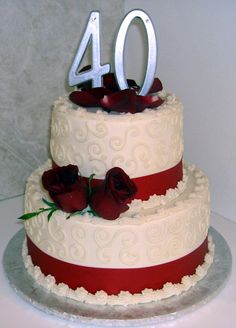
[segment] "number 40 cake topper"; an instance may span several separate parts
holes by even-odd
[[[110,64],[101,65],[100,44],[100,24],[99,26],[100,14],[98,11],[92,11],[89,17],[85,31],[70,69],[68,79],[70,86],[74,86],[85,82],[91,79],[93,87],[102,87],[102,76],[110,72]],[[120,89],[128,89],[128,85],[125,77],[124,68],[124,47],[128,29],[131,23],[135,18],[139,18],[143,23],[147,33],[148,49],[148,55],[146,72],[143,84],[138,94],[143,96],[147,94],[153,82],[156,70],[157,56],[157,44],[155,32],[152,22],[148,15],[143,10],[133,10],[126,15],[121,24],[115,41],[114,58],[114,66],[116,79]],[[91,69],[83,72],[77,72],[90,41],[92,41],[92,62]]]

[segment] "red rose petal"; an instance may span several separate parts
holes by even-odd
[[[103,98],[105,94],[106,95],[111,94],[112,92],[112,91],[105,87],[96,87],[98,88],[93,88],[85,90],[83,90],[87,92],[91,95],[99,99]]]
[[[149,108],[155,108],[159,106],[165,101],[156,95],[142,96],[137,95],[135,91],[130,89],[126,89],[119,92],[113,93],[109,95],[104,96],[104,98],[102,98],[100,102],[104,109],[108,109],[114,111],[116,111],[122,113],[133,113],[131,114],[142,112],[144,109]]]
[[[124,202],[126,203],[130,201],[137,191],[137,187],[134,183],[124,171],[124,170],[119,167],[115,167],[111,169],[106,173],[105,181],[106,179],[106,188],[110,190],[117,201],[121,203]]]
[[[69,99],[74,103],[81,106],[88,107],[100,107],[100,99],[104,97],[104,95],[110,94],[112,92],[106,88],[100,87],[98,88],[85,89],[82,91],[76,91],[72,92],[69,96]]]
[[[154,108],[158,107],[165,102],[165,101],[156,95],[150,96],[152,95],[148,95],[146,96],[137,96],[138,100],[139,107],[139,111],[141,111],[146,108]]]
[[[121,91],[104,96],[105,97],[101,99],[101,104],[103,108],[115,111],[122,113],[126,113],[130,112],[131,113],[135,113],[136,111],[136,93],[135,91],[130,89],[125,89],[127,90],[121,90]]]
[[[116,92],[120,91],[117,81],[115,77],[114,73],[109,73],[103,76],[103,83],[104,87],[105,87],[112,91],[112,92]],[[127,83],[129,88],[138,89],[140,89],[139,88],[135,81],[131,79],[127,79]]]
[[[119,87],[118,87],[116,79],[114,73],[108,73],[103,76],[103,83],[104,87],[105,87],[112,91],[113,92],[119,91]]]
[[[64,187],[62,183],[60,183],[59,179],[58,181],[58,177],[57,173],[58,169],[56,168],[52,170],[45,171],[42,176],[42,183],[44,188],[48,191],[57,192],[61,192],[61,191]]]
[[[114,167],[107,172],[105,179],[101,184],[93,188],[92,191],[89,202],[90,207],[100,216],[105,219],[110,220],[114,220],[119,217],[120,214],[128,210],[128,203],[137,191],[136,186],[126,173],[119,167]]]
[[[111,192],[105,188],[105,182],[93,188],[91,198],[90,196],[89,204],[93,211],[94,210],[96,214],[104,219],[109,220],[114,220],[118,218],[120,214],[128,209],[128,205],[126,204],[122,204],[116,201]]]
[[[88,107],[99,106],[99,99],[98,99],[95,97],[84,91],[73,91],[69,96],[70,101],[76,104],[81,106]]]
[[[87,207],[88,203],[88,188],[87,184],[82,177],[78,175],[78,167],[74,165],[67,165],[69,166],[56,167],[43,173],[42,178],[42,183],[44,187],[49,193],[52,199],[59,208],[64,211],[69,213],[82,210]]]
[[[159,91],[163,90],[162,82],[157,78],[155,78],[153,83],[148,93],[150,94],[151,93],[155,93]]]
[[[64,211],[68,213],[72,213],[78,211],[80,211],[87,207],[88,202],[88,198],[87,195],[88,195],[86,186],[84,184],[83,186],[79,186],[79,188],[66,193],[57,194],[53,193],[49,193],[52,199],[62,211]]]
[[[127,83],[129,87],[129,88],[137,90],[141,89],[140,88],[136,83],[135,81],[131,79],[127,79]]]

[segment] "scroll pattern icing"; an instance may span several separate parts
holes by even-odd
[[[78,226],[71,230],[71,235],[73,242],[69,250],[69,252],[74,260],[82,260],[84,259],[86,255],[86,251],[84,246],[82,245],[81,240],[83,240],[86,236],[85,230]]]
[[[76,140],[79,142],[85,142],[87,140],[88,134],[88,129],[87,125],[85,125],[79,128],[80,129],[75,130],[75,135],[74,133],[75,139]]]
[[[111,149],[116,151],[120,151],[126,146],[130,139],[134,139],[135,140],[139,135],[140,137],[140,132],[138,128],[139,127],[131,126],[125,130],[125,134],[123,135],[120,134],[115,136],[110,139],[110,145]],[[118,133],[120,132],[118,131],[117,131]]]
[[[52,116],[50,148],[52,157],[57,164],[62,166],[72,163],[79,166],[81,174],[88,177],[93,173],[96,173],[96,178],[103,178],[107,170],[114,166],[114,163],[118,162],[128,175],[133,178],[156,173],[170,168],[174,166],[181,160],[183,153],[182,116],[182,104],[173,96],[169,96],[164,104],[156,110],[145,110],[144,112],[131,115],[129,114],[109,114],[99,111],[96,113],[90,112],[82,108],[72,109],[71,104],[67,98],[55,103]],[[95,166],[96,172],[93,172]]]
[[[89,132],[93,135],[98,138],[102,138],[106,137],[108,133],[108,129],[107,125],[103,122],[99,122],[95,124],[90,124],[92,123],[88,121],[87,123]]]
[[[65,116],[59,115],[61,116],[57,116],[53,117],[53,123],[51,126],[51,133],[57,137],[62,136],[60,137],[65,137],[69,132],[70,134],[71,128],[69,119]]]
[[[67,220],[67,214],[57,210],[48,224],[47,214],[43,213],[36,217],[25,222],[25,228],[28,236],[40,249],[50,255],[68,262],[86,266],[118,268],[141,267],[155,265],[171,261],[188,254],[199,246],[207,236],[209,224],[209,198],[208,181],[202,172],[192,166],[185,166],[184,184],[179,182],[179,190],[169,190],[165,196],[156,196],[145,202],[139,201],[130,204],[130,209],[115,221],[108,221],[97,217],[93,217],[88,214],[82,215],[76,215]],[[40,184],[42,172],[51,167],[51,160],[35,171],[29,179],[27,185],[25,199],[25,212],[37,210],[43,206],[41,197],[47,197]]]
[[[67,157],[71,164],[77,165],[79,167],[83,167],[85,165],[84,162],[83,157],[78,151],[75,145],[69,145],[67,149]]]
[[[134,159],[129,159],[127,160],[126,156],[118,155],[119,156],[114,156],[114,158],[112,160],[112,167],[117,167],[115,166],[122,167],[126,167],[126,172],[128,171],[130,172],[130,176],[132,176],[132,173],[137,171],[138,164],[137,163]]]

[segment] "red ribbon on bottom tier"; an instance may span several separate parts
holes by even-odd
[[[139,293],[146,288],[157,289],[161,289],[166,282],[176,283],[180,283],[183,276],[194,274],[198,265],[203,264],[205,255],[208,251],[208,244],[207,237],[204,241],[197,249],[185,256],[177,260],[154,266],[142,268],[124,268],[120,269],[87,267],[73,264],[54,258],[46,254],[37,247],[27,235],[27,240],[28,252],[32,259],[33,264],[39,266],[41,270],[46,276],[50,274],[54,276],[57,283],[65,282],[71,289],[75,289],[78,287],[83,287],[89,292],[93,294],[100,290],[106,291],[109,295],[116,295],[121,291],[128,291],[133,294],[135,293]]]

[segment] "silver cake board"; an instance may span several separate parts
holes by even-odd
[[[24,265],[22,257],[22,246],[25,236],[24,228],[15,234],[6,247],[3,258],[3,264],[8,281],[17,294],[36,308],[54,316],[80,323],[80,325],[87,325],[99,327],[109,327],[113,326],[120,327],[139,327],[152,326],[162,322],[174,319],[180,316],[196,310],[207,303],[221,291],[229,278],[232,266],[232,256],[228,245],[224,238],[211,226],[208,233],[212,236],[215,249],[214,261],[205,277],[193,287],[179,296],[173,296],[160,301],[137,305],[123,306],[93,305],[82,303],[65,297],[61,297],[49,292],[44,288],[38,285],[27,272]]]

